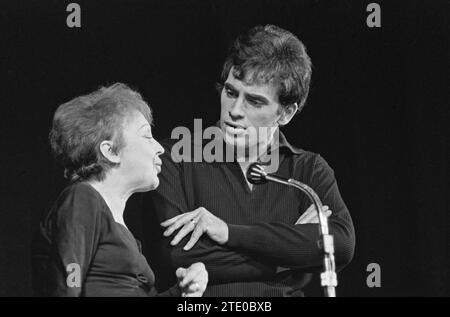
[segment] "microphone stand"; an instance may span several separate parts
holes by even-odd
[[[297,188],[306,194],[314,204],[318,214],[320,233],[321,238],[319,246],[323,249],[324,257],[323,263],[324,267],[324,271],[320,275],[321,281],[321,285],[324,289],[325,297],[336,297],[335,287],[337,286],[337,276],[335,270],[334,245],[333,236],[329,234],[328,224],[328,220],[323,211],[323,207],[320,199],[311,187],[293,179],[285,180],[279,177],[265,173],[260,168],[259,172],[263,174],[262,177],[267,180],[272,181]]]

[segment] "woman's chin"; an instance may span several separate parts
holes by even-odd
[[[158,178],[155,180],[153,180],[142,186],[141,185],[137,191],[138,192],[146,192],[154,190],[159,186],[159,180]]]
[[[159,179],[158,181],[154,183],[151,185],[149,190],[155,190],[159,185]]]

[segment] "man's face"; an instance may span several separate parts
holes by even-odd
[[[241,148],[255,147],[255,145],[262,146],[266,146],[272,141],[273,135],[279,124],[278,122],[281,116],[281,105],[279,104],[276,91],[272,84],[257,85],[257,84],[248,85],[244,82],[234,77],[231,69],[221,94],[221,113],[220,126],[225,136],[225,142],[230,145],[235,145]]]

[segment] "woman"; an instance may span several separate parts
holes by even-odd
[[[178,285],[158,295],[154,287],[155,277],[140,249],[140,244],[133,236],[124,223],[123,214],[127,200],[133,193],[152,190],[159,186],[158,174],[161,170],[161,161],[159,157],[163,152],[163,148],[152,136],[152,112],[139,94],[123,84],[118,83],[108,87],[104,87],[88,95],[76,98],[60,106],[55,113],[50,138],[52,150],[65,169],[65,176],[72,182],[61,194],[51,210],[41,223],[39,240],[35,254],[35,271],[41,278],[37,287],[40,295],[61,296],[201,296],[206,287],[208,277],[203,263],[196,263],[187,268],[177,268]]]

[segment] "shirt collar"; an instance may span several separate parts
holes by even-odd
[[[304,151],[290,144],[283,133],[279,129],[279,148],[285,150],[289,151],[292,154],[300,154]]]

